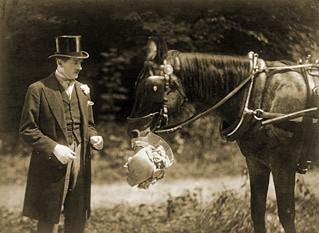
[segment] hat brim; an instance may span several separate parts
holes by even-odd
[[[128,176],[127,179],[127,183],[132,187],[136,186],[138,183],[139,185],[138,181],[130,176]]]
[[[47,58],[51,59],[49,58],[63,57],[70,58],[81,59],[85,59],[89,58],[89,54],[85,51],[81,51],[80,53],[72,53],[68,54],[56,53],[52,55],[51,55]]]
[[[135,140],[139,141],[143,141],[148,143],[155,147],[159,146],[159,145],[163,146],[164,149],[166,154],[170,159],[172,162],[174,159],[174,155],[172,150],[170,146],[163,138],[152,132],[150,132],[144,137],[134,138],[133,141]]]

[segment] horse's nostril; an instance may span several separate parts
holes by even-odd
[[[132,130],[130,133],[130,137],[132,138],[136,138],[140,136],[140,131],[135,129],[136,130]]]

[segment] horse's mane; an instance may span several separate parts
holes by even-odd
[[[178,57],[180,61],[180,66],[178,72],[180,77],[189,96],[191,98],[196,96],[203,100],[211,100],[211,98],[218,97],[224,93],[228,93],[245,78],[248,77],[250,68],[249,59],[245,57],[207,54],[201,53],[178,53]]]

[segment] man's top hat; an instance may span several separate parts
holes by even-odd
[[[58,57],[76,58],[79,59],[85,59],[89,57],[89,55],[86,51],[82,51],[81,44],[81,36],[79,35],[64,35],[56,37],[56,51],[54,54],[49,56],[49,58]]]

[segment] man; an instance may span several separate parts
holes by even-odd
[[[65,217],[64,228],[66,233],[84,233],[85,223],[89,215],[90,205],[90,179],[91,173],[90,148],[101,150],[103,146],[103,138],[97,135],[94,125],[92,110],[93,103],[90,99],[88,86],[82,84],[76,80],[82,68],[81,64],[83,60],[88,58],[89,54],[81,49],[81,36],[58,36],[56,40],[56,52],[48,58],[56,59],[57,70],[48,77],[30,85],[27,92],[21,118],[20,129],[20,134],[25,141],[32,146],[33,150],[30,163],[23,210],[24,215],[38,220],[38,233],[56,232],[62,209]]]

